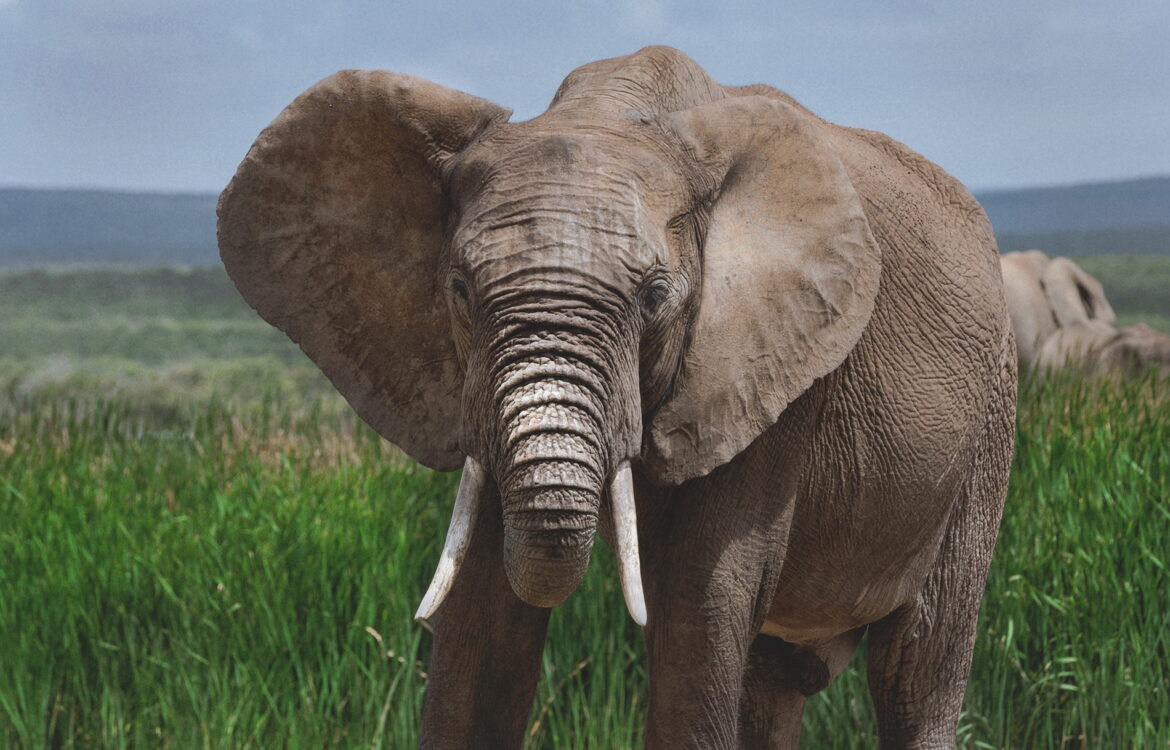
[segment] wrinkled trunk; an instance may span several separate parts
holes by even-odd
[[[543,378],[522,383],[503,396],[504,413],[510,416],[504,427],[505,441],[501,453],[499,480],[503,503],[505,537],[504,555],[507,577],[519,598],[535,606],[553,606],[564,600],[580,583],[589,561],[598,518],[601,490],[607,471],[600,449],[600,424],[582,404],[589,400],[586,387],[556,378]]]
[[[502,499],[505,532],[504,555],[507,576],[516,594],[531,605],[548,607],[560,603],[578,586],[588,565],[596,529],[603,488],[614,467],[615,433],[623,433],[614,374],[622,369],[615,359],[617,332],[611,328],[613,317],[598,309],[596,300],[561,299],[551,303],[518,305],[496,317],[494,331],[505,331],[491,355],[490,371],[496,444],[491,452]]]
[[[598,480],[580,464],[544,456],[535,456],[527,462],[513,466],[513,473],[505,487],[504,538],[504,555],[507,577],[519,597],[532,605],[549,607],[560,603],[579,585],[589,562],[597,520],[600,493]],[[569,446],[578,441],[574,436],[550,434],[548,438]]]
[[[561,295],[556,300],[521,300],[499,305],[471,344],[464,404],[464,451],[469,455],[452,524],[435,579],[418,613],[423,620],[437,610],[458,571],[479,504],[476,495],[491,481],[499,488],[503,517],[503,556],[506,576],[514,592],[528,605],[555,607],[577,588],[588,566],[605,490],[612,499],[623,588],[632,617],[643,626],[647,618],[641,590],[631,473],[627,461],[641,443],[636,348],[624,345],[613,321],[619,318],[598,299]]]

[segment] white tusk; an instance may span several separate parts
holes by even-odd
[[[610,501],[615,530],[620,579],[627,608],[632,619],[641,627],[645,627],[647,620],[647,610],[642,586],[632,472],[628,460],[617,468],[610,486]]]
[[[430,618],[440,606],[451,588],[469,546],[480,503],[480,497],[486,476],[481,465],[469,455],[466,460],[445,542],[434,577],[415,615],[415,620],[424,621]]]

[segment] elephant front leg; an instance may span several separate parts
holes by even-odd
[[[520,748],[536,690],[550,609],[530,606],[516,597],[506,578],[502,556],[503,542],[502,517],[496,492],[486,493],[468,553],[449,594],[432,621],[434,636],[429,666],[420,747],[437,749],[496,748]]]
[[[791,495],[771,496],[766,503],[747,492],[735,497],[722,492],[690,493],[670,499],[662,520],[648,519],[649,529],[642,535],[648,598],[649,621],[645,633],[649,661],[650,689],[646,738],[647,748],[734,748],[739,746],[740,713],[750,649],[760,629],[774,591],[791,516]]]
[[[647,629],[645,638],[649,660],[650,690],[646,736],[646,748],[733,748],[737,746],[739,707],[750,639],[745,631],[750,629],[750,607],[734,606],[728,609],[709,609],[700,602],[686,603],[677,600],[668,604],[656,597],[648,603],[653,613]],[[747,591],[741,589],[736,596],[748,596]]]

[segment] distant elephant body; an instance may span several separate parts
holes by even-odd
[[[645,633],[651,679],[645,744],[655,748],[788,746],[798,740],[803,702],[843,669],[863,633],[868,632],[869,678],[884,746],[950,746],[964,694],[979,606],[1006,490],[1014,429],[1015,355],[993,237],[982,210],[964,188],[934,165],[884,135],[830,125],[769,86],[722,87],[677,50],[650,47],[633,55],[589,64],[568,75],[546,114],[510,124],[507,109],[407,76],[369,70],[338,73],[303,94],[260,136],[221,199],[219,232],[223,261],[246,299],[302,346],[367,421],[417,459],[438,470],[465,466],[446,547],[419,613],[435,630],[421,740],[425,748],[519,747],[533,700],[549,613],[581,581],[597,530],[616,551],[627,605]]]
[[[1050,258],[1039,250],[1005,253],[1000,259],[1006,297],[1017,342],[1020,370],[1046,372],[1070,367],[1091,374],[1139,372],[1153,366],[1164,374],[1170,374],[1170,337],[1144,324],[1115,328],[1116,315],[1100,283],[1071,260],[1063,257]]]
[[[1082,372],[1097,375],[1140,373],[1152,368],[1162,377],[1170,375],[1170,337],[1142,323],[1118,328],[1095,320],[1071,324],[1057,330],[1040,347],[1035,366],[1043,372],[1072,367]]]

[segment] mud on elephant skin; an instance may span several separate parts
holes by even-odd
[[[627,607],[644,629],[651,678],[645,744],[659,748],[786,745],[797,741],[803,701],[843,669],[863,632],[868,631],[869,679],[885,746],[952,744],[970,663],[978,609],[1000,518],[1013,441],[1016,362],[992,231],[970,193],[935,165],[884,135],[826,123],[776,88],[721,86],[679,51],[656,46],[570,72],[544,115],[512,123],[507,108],[415,78],[385,71],[343,71],[306,90],[261,133],[219,201],[219,238],[224,264],[246,300],[306,350],[364,419],[420,462],[439,471],[465,467],[447,544],[419,613],[434,630],[421,744],[442,748],[519,747],[532,703],[550,609],[577,588],[598,532],[616,549]]]
[[[1153,366],[1162,376],[1170,375],[1170,337],[1144,324],[1115,327],[1116,316],[1100,282],[1066,257],[1051,258],[1039,250],[1005,253],[1000,260],[1007,301],[1017,342],[1021,371],[1047,372],[1069,367],[1092,375],[1139,373]]]

